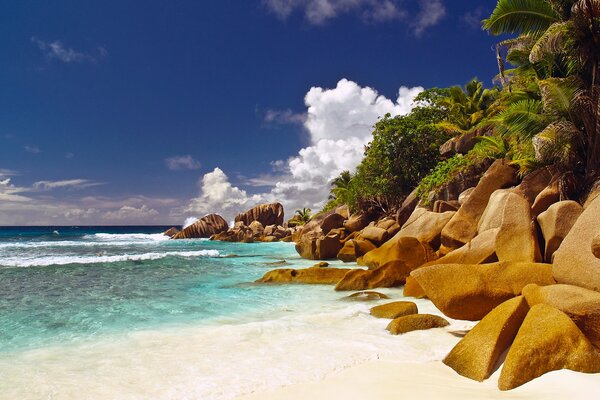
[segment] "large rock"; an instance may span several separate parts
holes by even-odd
[[[401,226],[403,226],[412,214],[416,207],[419,202],[416,189],[411,192],[403,202],[397,213],[396,217],[397,223]]]
[[[399,233],[380,247],[366,253],[362,259],[363,264],[372,269],[376,268],[390,262],[399,260],[403,262],[412,269],[420,266],[434,259],[434,255],[433,251],[428,245],[424,244],[414,237],[404,237],[400,235],[402,232]]]
[[[163,231],[163,235],[167,236],[171,238],[177,234],[178,232],[179,234],[179,229],[176,228],[176,227],[172,227],[170,228],[164,232]]]
[[[475,131],[467,132],[458,136],[452,138],[440,146],[440,154],[445,157],[449,157],[458,154],[467,154],[474,147],[477,142],[477,136],[481,133],[476,130]]]
[[[596,345],[600,345],[600,293],[591,290],[570,285],[561,284],[545,286],[541,287],[537,285],[532,284],[526,286],[522,292],[530,307],[539,304],[548,304],[560,310],[569,316],[586,336],[591,341]]]
[[[284,219],[284,211],[283,206],[279,203],[272,203],[270,204],[260,204],[249,210],[244,213],[238,214],[235,218],[235,222],[243,222],[244,225],[249,226],[254,221],[260,222],[263,226],[274,225],[283,225]]]
[[[316,259],[322,260],[335,259],[337,255],[342,248],[343,244],[339,235],[333,233],[333,232],[323,237],[321,237],[316,240]]]
[[[360,237],[344,241],[344,245],[337,255],[337,258],[344,262],[355,262],[358,257],[362,257],[368,252],[375,249],[376,247],[373,243]]]
[[[276,269],[268,272],[261,278],[256,281],[258,283],[291,283],[314,284],[335,284],[343,278],[343,276],[351,270],[340,268],[325,268],[317,266],[304,269]]]
[[[540,214],[537,218],[539,224],[545,241],[544,261],[551,263],[553,255],[560,246],[567,235],[581,214],[583,210],[580,204],[574,201],[561,201],[553,204],[545,211]]]
[[[554,370],[567,369],[580,372],[593,373],[600,372],[600,352],[586,338],[576,325],[567,315],[555,308],[546,304],[539,304],[532,307],[525,319],[508,353],[500,375],[498,385],[501,390],[510,390],[546,373]]]
[[[209,238],[213,235],[228,231],[228,224],[219,214],[210,214],[209,215],[202,217],[191,225],[183,229],[172,237],[174,239],[203,238]]]
[[[250,223],[248,227],[251,229],[255,237],[256,236],[262,236],[264,233],[264,226],[259,221],[255,220]]]
[[[306,259],[315,260],[319,259],[318,257],[316,244],[318,238],[320,234],[312,232],[301,236],[296,243],[295,248],[298,253],[302,258]]]
[[[451,211],[440,213],[431,212],[424,208],[416,208],[406,223],[402,227],[400,231],[395,235],[398,237],[413,237],[417,239],[421,242],[429,245],[434,248],[439,247],[440,237],[443,228],[452,220],[456,213]]]
[[[516,168],[510,165],[507,160],[496,160],[483,176],[476,187],[461,207],[444,228],[441,233],[441,241],[445,248],[455,249],[469,242],[477,233],[478,223],[488,203],[490,197],[493,192],[498,189],[509,187],[517,182],[516,173]]]
[[[389,299],[389,296],[385,295],[385,294],[373,291],[362,291],[360,292],[354,293],[346,297],[345,298],[345,299],[353,301],[373,301],[385,299]]]
[[[592,248],[594,241],[600,234],[600,197],[596,197],[583,212],[577,220],[563,241],[559,248],[554,254],[553,274],[557,282],[575,285],[598,291],[600,291],[600,259],[595,256]]]
[[[546,210],[553,204],[559,201],[561,197],[559,187],[558,181],[553,182],[540,192],[534,201],[532,208],[532,214],[536,217]]]
[[[532,283],[545,286],[556,283],[552,277],[552,266],[547,264],[498,262],[498,263],[478,265],[451,264],[433,265],[414,270],[411,275],[419,284],[427,296],[437,308],[450,318],[466,320],[480,320],[493,309],[508,299],[518,296],[526,285]]]
[[[528,174],[523,178],[521,183],[515,188],[515,191],[527,199],[530,205],[533,205],[537,197],[552,181],[557,172],[555,167],[550,166],[548,167],[544,167]]]
[[[362,290],[378,288],[395,287],[402,285],[406,279],[407,273],[407,268],[402,268],[403,264],[398,263],[394,264],[387,264],[376,269],[370,270],[354,269],[347,273],[337,284],[335,288],[336,291]]]
[[[504,207],[502,211],[502,222],[496,240],[496,254],[499,261],[520,262],[541,262],[542,259],[538,242],[536,227],[531,215],[530,204],[524,197],[516,193],[509,193]]]
[[[449,325],[449,322],[443,318],[439,316],[428,314],[413,314],[396,318],[388,324],[387,329],[392,334],[396,335],[418,330],[424,330],[444,327]]]
[[[512,343],[529,309],[524,297],[520,296],[502,303],[485,316],[450,352],[443,361],[447,365],[463,376],[479,381],[487,379],[492,373],[494,367],[500,356]]]
[[[373,226],[368,226],[361,231],[361,236],[377,245],[380,245],[389,239],[389,234],[387,230],[379,227]]]
[[[417,306],[414,302],[406,301],[396,301],[371,308],[370,313],[373,317],[381,318],[394,319],[406,315],[417,314],[418,310]]]
[[[496,254],[496,239],[500,228],[486,230],[478,235],[465,245],[449,253],[437,260],[431,262],[426,265],[445,264],[479,264],[490,263],[498,261]]]
[[[369,225],[370,222],[372,222],[372,216],[366,213],[360,213],[356,214],[353,214],[345,221],[343,225],[345,229],[346,229],[350,232],[355,232],[360,231]]]
[[[326,235],[333,229],[342,228],[344,224],[344,222],[347,218],[337,213],[333,213],[325,217],[321,222],[321,228],[322,232]]]
[[[411,276],[407,276],[403,291],[403,296],[405,297],[424,298],[426,295],[424,291],[417,281]]]

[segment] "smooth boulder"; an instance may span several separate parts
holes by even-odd
[[[405,281],[407,274],[405,269],[397,267],[399,265],[385,265],[373,270],[354,269],[347,273],[337,284],[335,288],[336,291],[361,290],[380,288],[394,287],[401,286]]]
[[[522,296],[518,296],[499,305],[483,318],[472,330],[468,332],[446,357],[443,362],[461,375],[474,380],[482,381],[490,377],[500,356],[512,343],[523,321],[529,310],[528,304]]]
[[[553,204],[545,211],[540,214],[537,218],[539,224],[545,241],[544,261],[551,263],[555,253],[561,245],[564,239],[568,234],[583,211],[583,209],[580,204],[574,201],[561,201]]]
[[[406,315],[417,314],[418,310],[417,306],[414,302],[406,301],[398,301],[389,303],[373,307],[370,311],[370,314],[375,317],[380,318],[394,319]]]
[[[556,308],[568,315],[591,342],[600,346],[600,293],[587,289],[570,285],[560,284],[545,286],[540,286],[532,284],[523,288],[523,295],[531,307],[537,304],[547,304]]]
[[[413,314],[396,318],[390,322],[386,328],[390,333],[396,335],[418,330],[426,330],[436,328],[440,328],[448,326],[449,322],[440,316],[428,314]]]
[[[304,269],[276,269],[268,272],[261,278],[256,281],[258,283],[291,283],[314,284],[335,284],[339,281],[350,271],[349,269],[335,268],[325,268],[317,266]]]
[[[486,172],[470,195],[464,202],[461,207],[444,228],[441,233],[441,239],[442,245],[446,248],[455,249],[460,247],[469,242],[477,233],[478,223],[488,203],[491,194],[498,189],[509,187],[517,182],[515,167],[510,165],[508,160],[496,160]]]
[[[209,238],[213,235],[222,233],[228,230],[228,224],[219,214],[209,214],[199,219],[195,222],[174,235],[172,239],[208,238]]]
[[[566,314],[547,304],[539,304],[532,307],[526,317],[508,353],[499,378],[498,385],[501,390],[509,390],[522,385],[548,372],[563,369],[568,369],[579,372],[592,373],[600,372],[600,351],[594,347],[570,318]]]
[[[260,204],[245,212],[237,215],[235,218],[235,222],[241,222],[248,227],[254,220],[260,222],[263,226],[274,225],[283,225],[284,219],[284,211],[283,206],[279,203],[272,203],[268,204]]]
[[[398,234],[380,247],[368,252],[363,256],[362,260],[365,265],[372,269],[376,268],[392,261],[400,260],[413,269],[435,259],[435,254],[429,245],[423,243],[416,238],[412,237],[405,237],[401,235],[401,230]]]
[[[595,197],[584,210],[566,236],[558,249],[554,254],[553,265],[553,271],[554,277],[558,283],[564,283],[587,288],[596,291],[600,291],[600,258],[597,258],[593,250],[595,240],[600,234],[600,197]]]
[[[480,320],[493,309],[505,301],[520,295],[523,288],[528,284],[533,283],[544,286],[555,283],[552,274],[552,266],[547,264],[498,262],[496,263],[479,265],[449,264],[433,265],[414,270],[411,274],[435,306],[450,318],[465,320]]]

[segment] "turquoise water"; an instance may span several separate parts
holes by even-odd
[[[293,286],[267,287],[250,283],[275,267],[268,264],[284,260],[294,266],[311,264],[298,257],[292,245],[283,243],[249,245],[195,240],[172,241],[159,234],[165,227],[146,228],[142,227],[91,228],[0,228],[0,348],[0,352],[28,349],[60,343],[90,339],[100,335],[136,330],[151,329],[170,324],[204,324],[226,316],[268,313],[303,293]]]

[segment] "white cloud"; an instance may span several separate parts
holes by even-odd
[[[6,177],[18,175],[19,174],[15,171],[10,169],[3,168],[0,168],[0,177]]]
[[[41,151],[39,147],[35,146],[25,145],[27,146],[24,146],[25,151],[29,153],[35,154],[39,154]]]
[[[306,119],[306,115],[302,113],[295,113],[291,110],[287,110],[281,111],[269,109],[265,113],[264,118],[264,122],[268,123],[287,124],[303,124]]]
[[[95,182],[85,179],[68,179],[70,180],[50,181],[38,181],[32,184],[32,188],[37,191],[46,191],[50,190],[66,188],[75,189],[81,189],[106,184],[99,182]]]
[[[184,208],[183,213],[187,215],[191,214],[200,216],[215,212],[219,213],[227,220],[231,220],[238,213],[264,200],[263,196],[257,195],[248,195],[246,191],[232,185],[227,176],[220,168],[216,168],[212,171],[204,175],[199,182],[200,194],[196,199],[192,200],[188,206]]]
[[[113,221],[117,221],[126,220],[130,222],[133,221],[138,221],[144,223],[148,221],[153,217],[159,215],[158,211],[145,205],[136,208],[132,206],[126,205],[122,207],[115,211],[109,211],[104,214],[104,219]]]
[[[92,53],[86,53],[77,51],[58,40],[52,41],[50,42],[42,40],[36,37],[31,37],[31,41],[36,45],[46,58],[53,59],[66,63],[96,62],[100,58],[107,56],[108,52],[105,48],[100,46]]]
[[[330,182],[344,170],[354,171],[364,156],[364,146],[371,140],[373,127],[378,118],[387,113],[398,115],[410,112],[414,97],[424,89],[420,87],[411,88],[403,87],[399,88],[397,100],[393,101],[381,95],[374,89],[360,86],[354,82],[342,78],[333,90],[317,87],[311,88],[305,97],[307,116],[304,126],[311,145],[302,149],[296,155],[286,160],[278,160],[271,163],[275,175],[262,174],[255,178],[246,179],[244,183],[250,186],[261,186],[270,185],[271,189],[262,193],[250,195],[244,190],[231,184],[226,174],[219,168],[205,175],[201,180],[200,196],[192,201],[188,207],[182,211],[184,215],[195,214],[220,213],[227,219],[239,212],[249,208],[260,202],[281,201],[288,213],[296,209],[308,206],[317,210],[327,200]]]
[[[7,179],[0,180],[0,202],[16,202],[18,203],[27,202],[31,200],[30,198],[23,196],[18,193],[24,193],[27,189],[25,188],[17,187],[12,184],[10,178],[5,178]]]
[[[358,14],[363,20],[376,22],[397,19],[404,17],[407,13],[398,5],[402,2],[398,0],[263,0],[263,4],[280,19],[286,19],[292,14],[297,11],[303,13],[306,21],[316,25],[322,24],[343,14],[349,14],[351,13]]]
[[[446,9],[442,1],[443,0],[420,0],[420,10],[413,25],[415,35],[420,36],[429,28],[435,25],[445,17],[446,13]]]
[[[182,170],[196,170],[201,168],[200,162],[196,160],[190,155],[183,155],[179,156],[175,156],[164,159],[165,164],[169,170],[175,171]]]

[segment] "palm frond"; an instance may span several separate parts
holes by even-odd
[[[555,118],[566,118],[572,121],[576,121],[576,116],[572,114],[572,102],[581,85],[580,81],[575,78],[551,78],[539,81],[544,112]]]
[[[567,21],[565,22],[557,22],[551,25],[542,35],[532,47],[529,57],[530,62],[535,63],[539,62],[548,57],[552,57],[559,53],[563,53],[567,47],[572,46],[575,40],[573,31],[574,27],[572,21]]]
[[[483,20],[483,27],[495,35],[509,33],[530,34],[536,36],[543,32],[552,24],[560,20],[560,15],[546,0],[499,0],[497,5],[489,19]]]

